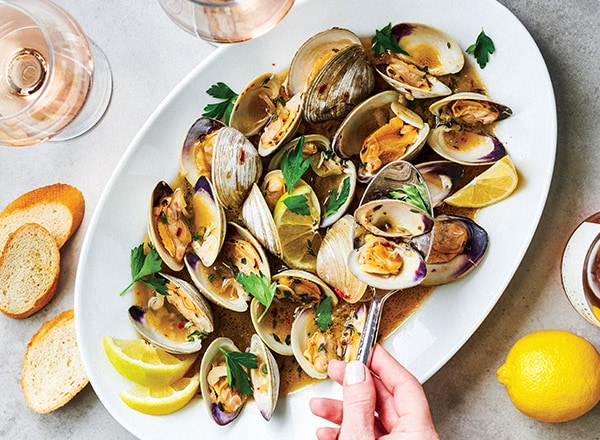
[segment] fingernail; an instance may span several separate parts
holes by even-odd
[[[360,383],[365,380],[365,368],[362,362],[356,361],[350,361],[346,367],[344,378],[344,383],[347,385],[352,385]]]

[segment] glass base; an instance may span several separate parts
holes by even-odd
[[[94,60],[94,70],[92,86],[85,104],[78,117],[61,132],[48,141],[64,141],[72,139],[82,135],[97,125],[104,115],[111,100],[113,84],[110,65],[107,58],[103,52],[94,42],[89,40]]]

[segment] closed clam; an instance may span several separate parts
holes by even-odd
[[[190,284],[184,280],[161,272],[160,276],[166,279],[167,295],[155,293],[148,295],[148,300],[146,304],[134,305],[129,308],[129,318],[134,327],[145,340],[168,352],[181,354],[199,352],[202,346],[202,339],[214,329],[212,312],[210,306],[201,294]]]

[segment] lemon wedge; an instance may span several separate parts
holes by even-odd
[[[479,208],[488,206],[506,198],[515,190],[518,182],[518,173],[510,157],[506,155],[495,163],[493,165],[445,200],[447,204],[459,207],[475,208]]]
[[[197,393],[199,385],[199,372],[191,377],[183,377],[172,384],[165,386],[149,387],[136,384],[131,388],[118,394],[124,403],[133,409],[145,414],[154,415],[164,415],[172,413],[184,407],[194,396]]]
[[[280,197],[276,203],[273,216],[282,247],[282,258],[284,262],[293,268],[306,270],[314,272],[316,268],[316,256],[322,240],[318,230],[321,215],[319,201],[314,191],[308,184],[302,182],[297,184],[291,193],[287,193]]]
[[[105,335],[103,342],[105,352],[109,360],[119,374],[128,379],[141,385],[155,387],[169,385],[182,378],[196,359],[198,354],[184,355],[173,355],[151,345],[140,339],[117,339]]]

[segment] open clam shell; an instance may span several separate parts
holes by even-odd
[[[429,125],[417,114],[403,105],[404,100],[396,90],[387,90],[367,99],[353,109],[344,120],[333,137],[332,146],[337,155],[344,158],[360,157],[360,166],[358,170],[358,176],[361,181],[368,181],[386,164],[395,160],[411,160],[420,152],[426,141],[429,131]]]
[[[427,141],[431,148],[437,153],[445,159],[465,165],[482,165],[491,164],[495,162],[506,155],[506,150],[501,141],[491,134],[455,125],[448,126],[442,125],[430,131]]]
[[[214,328],[212,311],[209,305],[202,295],[190,284],[184,280],[174,276],[161,273],[159,274],[167,280],[168,295],[164,296],[158,295],[151,298],[148,306],[133,305],[129,309],[129,317],[132,324],[137,331],[145,340],[170,353],[183,354],[198,352],[202,347],[202,340],[206,334],[211,333]]]
[[[355,221],[369,232],[375,235],[385,237],[402,237],[409,238],[428,233],[433,227],[434,221],[430,215],[424,211],[407,202],[395,199],[384,199],[380,200],[374,200],[364,203],[356,209],[354,216]]]
[[[427,274],[422,283],[423,285],[430,286],[445,284],[461,278],[475,268],[485,255],[488,245],[488,234],[482,227],[469,218],[453,215],[441,215],[436,218],[436,224],[433,234],[433,241],[430,253],[427,260]]]
[[[200,176],[210,177],[212,168],[213,143],[218,131],[226,125],[222,122],[208,117],[203,117],[196,120],[189,129],[183,144],[181,152],[181,172],[191,185],[195,185]]]
[[[415,165],[418,170],[421,174],[425,181],[429,191],[432,207],[438,206],[450,195],[455,191],[464,173],[464,167],[458,163],[445,160],[433,161],[420,163]]]
[[[148,233],[150,241],[165,264],[174,271],[179,271],[184,268],[183,258],[192,239],[192,235],[187,223],[189,215],[184,193],[181,188],[173,188],[166,182],[160,181],[152,191],[148,213]]]
[[[362,299],[367,289],[368,285],[356,277],[349,269],[347,259],[339,256],[349,255],[353,248],[353,229],[354,221],[352,216],[347,214],[331,225],[324,237],[318,252],[316,266],[317,275],[330,286],[332,287],[337,295],[344,300],[350,303],[355,303]]]
[[[220,349],[230,352],[238,352],[240,351],[230,338],[220,337],[214,340],[207,348],[200,365],[200,387],[203,400],[211,419],[220,426],[227,425],[237,418],[244,406],[247,400],[247,396],[239,393],[236,389],[229,386],[227,379],[227,369],[224,356]]]
[[[279,368],[273,355],[269,349],[258,335],[254,334],[251,338],[249,352],[255,354],[257,358],[257,368],[250,370],[251,381],[253,389],[253,397],[260,412],[264,419],[268,421],[271,419],[277,403],[279,394],[280,379]]]
[[[230,117],[230,126],[237,129],[246,137],[250,137],[261,132],[273,113],[274,106],[274,102],[279,96],[282,82],[278,75],[274,73],[264,73],[253,79],[244,89],[239,95],[236,101]]]
[[[333,318],[332,323],[326,330],[322,330],[316,322],[316,307],[307,307],[302,310],[295,319],[292,328],[292,346],[295,359],[306,374],[317,379],[326,379],[328,362],[333,359],[348,361],[356,359],[360,338],[364,328],[366,319],[366,306],[362,304],[355,310],[351,310],[347,316],[343,316],[339,313]],[[333,310],[331,314],[337,314]]]
[[[258,185],[254,184],[242,206],[240,214],[243,222],[247,228],[258,241],[270,252],[275,256],[280,258],[282,254],[282,247],[273,216],[261,191]]]
[[[498,102],[483,94],[471,92],[456,93],[438,100],[429,106],[429,110],[433,115],[438,117],[444,123],[454,121],[462,125],[474,125],[478,124],[487,125],[507,118],[512,115],[512,110],[507,106]]]
[[[259,271],[270,280],[270,270],[268,261],[263,249],[256,239],[246,230],[246,229],[230,221],[227,225],[227,231],[221,251],[213,264],[206,267],[193,252],[185,256],[185,264],[192,280],[201,292],[212,302],[224,308],[235,311],[242,312],[248,309],[249,294],[237,280],[237,274],[242,273],[246,274],[255,273]]]
[[[325,297],[332,297],[332,304],[337,304],[337,297],[328,285],[318,277],[311,273],[302,270],[288,269],[273,275],[272,280],[277,282],[277,291],[272,303],[263,319],[264,306],[253,298],[250,309],[252,322],[257,333],[269,348],[277,353],[288,356],[292,356],[291,338],[292,324],[298,310],[306,306],[320,302]]]

